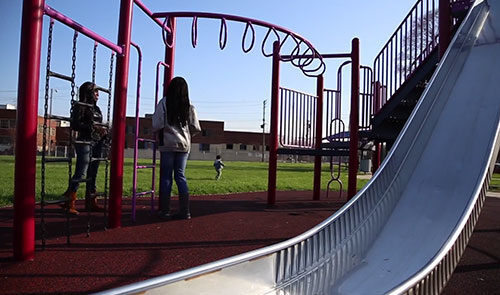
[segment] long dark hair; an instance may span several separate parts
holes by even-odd
[[[94,92],[96,88],[95,84],[91,82],[85,82],[80,86],[79,91],[79,101],[83,103],[91,104],[95,104],[96,102],[95,98],[95,94]]]
[[[176,77],[171,80],[167,90],[166,98],[167,118],[169,125],[182,127],[187,125],[189,119],[189,115],[190,103],[187,83],[184,78],[180,77]]]

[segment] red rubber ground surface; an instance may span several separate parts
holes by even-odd
[[[41,251],[39,221],[37,217],[37,253],[34,261],[16,262],[12,260],[12,208],[0,208],[0,294],[86,294],[103,290],[188,268],[279,242],[299,234],[319,223],[343,205],[332,197],[328,200],[312,201],[312,192],[279,192],[277,206],[270,209],[266,207],[266,193],[255,193],[214,196],[194,196],[191,203],[193,219],[186,221],[164,221],[150,215],[148,199],[140,200],[136,224],[130,221],[130,199],[123,199],[123,224],[121,228],[103,231],[103,214],[92,213],[92,227],[90,237],[86,237],[87,213],[71,219],[71,245],[66,244],[64,216],[59,208],[51,205],[47,211],[47,227],[48,237],[45,251]],[[461,262],[445,290],[445,294],[500,294],[500,199],[488,198],[474,234]]]

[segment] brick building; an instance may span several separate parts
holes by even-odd
[[[16,129],[16,117],[17,111],[14,106],[8,107],[5,105],[0,105],[0,154],[13,154],[15,149]],[[67,138],[65,143],[61,140],[69,137],[63,133],[68,132],[65,127],[60,127],[60,121],[47,121],[49,127],[47,131],[49,135],[47,139],[47,149],[54,150],[56,146],[67,145]],[[43,145],[43,128],[44,120],[43,116],[38,116],[37,121],[37,150],[38,152],[42,151]]]
[[[200,120],[202,131],[192,138],[192,143],[190,159],[205,159],[210,160],[214,159],[216,155],[220,155],[226,160],[257,161],[262,160],[263,133],[257,132],[229,131],[224,130],[224,122],[220,121],[206,121]],[[13,154],[15,142],[16,124],[16,108],[0,108],[0,154]],[[53,154],[55,150],[64,153],[67,151],[67,147],[69,143],[69,127],[65,126],[60,126],[60,121],[48,121],[50,128],[50,135],[47,143],[47,147]],[[133,157],[135,129],[135,117],[126,117],[125,154],[126,157]],[[151,115],[140,118],[139,138],[153,138]],[[43,116],[38,116],[37,137],[37,150],[42,152],[43,140],[43,126],[44,120]],[[152,157],[151,153],[152,143],[139,141],[139,157],[144,158]],[[265,149],[264,158],[268,160],[269,140],[269,133],[265,133]]]
[[[256,161],[260,161],[262,158],[263,134],[258,132],[224,131],[224,122],[220,121],[208,121],[200,120],[202,131],[192,138],[192,144],[191,148],[190,159],[196,159],[200,160],[204,159],[211,160],[218,154],[227,160]],[[126,148],[125,155],[129,156],[133,155],[135,127],[135,117],[126,117],[126,140],[125,144]],[[152,129],[152,123],[150,114],[145,117],[140,119],[139,137],[146,138],[155,138]],[[139,157],[151,157],[151,153],[148,149],[151,147],[150,143],[139,142]],[[265,133],[266,150],[268,152],[269,133]],[[266,152],[264,156],[268,159],[268,153]]]

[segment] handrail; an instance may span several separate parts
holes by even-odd
[[[197,45],[197,21],[199,18],[220,19],[221,23],[219,38],[220,49],[224,49],[227,38],[227,28],[226,21],[232,21],[246,24],[242,39],[242,50],[246,53],[252,50],[255,42],[255,31],[254,26],[260,26],[268,29],[266,34],[261,44],[261,50],[264,56],[268,57],[272,55],[271,53],[266,53],[265,48],[268,42],[280,41],[280,49],[289,39],[293,43],[291,51],[289,55],[280,56],[280,60],[286,62],[292,62],[293,65],[301,69],[306,76],[312,77],[316,77],[324,73],[326,68],[322,55],[318,52],[308,40],[286,28],[263,21],[239,16],[224,14],[201,12],[160,12],[151,14],[153,18],[177,18],[181,17],[192,18],[191,35],[193,48]],[[246,43],[247,35],[251,33],[250,44]],[[308,59],[301,56],[307,54],[311,55]],[[274,35],[274,38],[269,38],[270,35]],[[318,60],[317,64],[313,61]]]
[[[413,6],[378,54],[375,59],[373,68],[374,72],[374,82],[381,82],[381,87],[386,90],[381,93],[380,102],[382,107],[417,70],[421,64],[425,63],[430,55],[439,46],[439,36],[438,21],[439,11],[438,0],[418,0]],[[463,4],[468,0],[450,0],[451,7],[458,6],[463,9],[468,9],[471,5]],[[455,18],[451,25],[456,26],[460,24],[459,20]]]
[[[382,93],[381,102],[382,107],[390,98],[409,77],[415,72],[419,65],[425,62],[427,58],[438,45],[438,28],[436,19],[438,15],[437,6],[437,0],[418,0],[392,35],[381,50],[375,59],[373,68],[374,72],[374,81],[379,81],[386,90]]]

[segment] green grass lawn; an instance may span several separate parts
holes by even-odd
[[[214,181],[215,173],[212,161],[194,161],[188,161],[186,174],[191,195],[210,194],[226,194],[230,193],[263,191],[267,191],[268,164],[259,162],[237,162],[225,161],[226,166],[219,181]],[[278,163],[277,190],[313,190],[313,163]],[[47,165],[46,174],[46,190],[47,199],[59,199],[66,189],[68,182],[68,174],[67,163],[52,163]],[[0,207],[12,204],[14,185],[14,156],[0,156]],[[123,186],[124,195],[129,197],[132,193],[132,174],[133,159],[125,159]],[[151,169],[143,169],[138,171],[138,191],[146,191],[151,189]],[[36,192],[37,200],[40,200],[41,182],[40,158],[37,158],[37,173]],[[322,174],[322,189],[326,189],[326,185],[330,178],[329,165],[324,162]],[[103,162],[99,168],[98,191],[104,190],[104,176],[105,166]],[[347,188],[347,171],[344,170],[341,176],[345,191]],[[365,185],[368,180],[358,180],[358,189]],[[83,183],[79,190],[79,196],[83,197],[85,189]],[[144,165],[151,163],[151,160],[144,159],[139,162]],[[338,190],[338,185],[334,182],[331,189]],[[173,194],[177,194],[177,189],[174,184]]]

